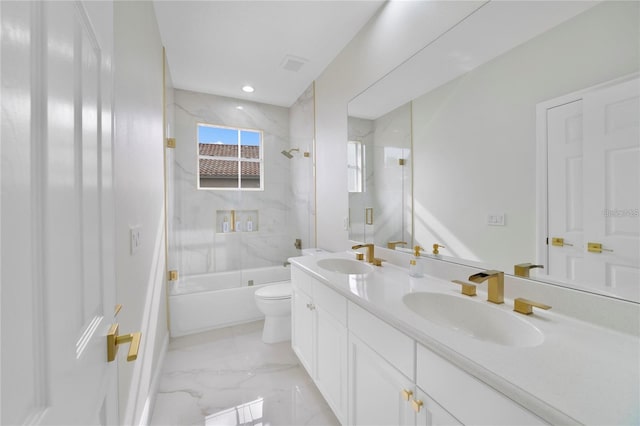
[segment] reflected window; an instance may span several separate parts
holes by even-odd
[[[263,190],[263,138],[262,131],[258,130],[245,129],[225,127],[199,123],[197,128],[199,173],[198,178],[198,189],[256,190]]]
[[[364,192],[365,190],[364,180],[365,172],[365,145],[360,141],[349,141],[347,146],[348,172],[348,192]]]

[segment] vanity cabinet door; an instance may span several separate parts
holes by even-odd
[[[403,397],[403,391],[410,391],[413,396],[414,384],[368,346],[350,332],[349,337],[349,399],[348,404],[349,410],[348,425],[412,425],[415,421],[410,402]]]
[[[311,297],[294,286],[292,297],[292,347],[304,367],[312,378],[315,379],[314,362],[314,335],[315,323],[313,310],[311,309],[313,306]]]
[[[418,387],[412,402],[412,407],[416,413],[416,426],[439,426],[462,425],[459,421],[435,401],[429,397],[426,393],[419,388]]]
[[[316,383],[320,391],[340,421],[344,424],[346,419],[347,409],[347,329],[320,305],[316,305],[316,333]]]

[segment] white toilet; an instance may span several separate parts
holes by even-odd
[[[255,301],[258,308],[265,316],[262,339],[264,343],[274,343],[291,340],[291,308],[292,286],[290,282],[283,283],[265,286],[257,290],[254,294]],[[305,256],[326,253],[323,249],[312,248],[302,249],[302,255]]]
[[[292,286],[289,281],[288,283],[269,285],[258,289],[254,294],[257,307],[265,315],[265,319],[262,337],[263,343],[274,343],[291,340],[291,306]]]

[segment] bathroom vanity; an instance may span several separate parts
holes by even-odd
[[[505,283],[505,303],[498,305],[487,302],[483,284],[479,284],[477,297],[464,296],[452,279],[466,280],[473,268],[427,262],[426,275],[421,278],[410,277],[407,269],[386,263],[380,268],[356,260],[352,252],[292,258],[292,347],[341,423],[353,425],[384,424],[407,425],[482,424],[501,425],[570,424],[636,424],[640,418],[640,343],[637,324],[622,325],[640,318],[639,305],[625,302],[614,315],[568,315],[581,309],[568,300],[570,290],[549,288],[546,292],[533,295],[517,279],[509,278]],[[516,296],[544,298],[541,302],[559,306],[525,316],[513,311],[513,291],[522,292]],[[582,309],[610,309],[612,301],[596,296],[587,296],[593,298]],[[576,301],[583,302],[584,294],[576,293]]]

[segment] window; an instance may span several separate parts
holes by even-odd
[[[365,190],[364,184],[365,166],[364,160],[365,156],[365,145],[359,141],[349,141],[348,144],[347,160],[348,174],[348,192],[364,192]]]
[[[258,130],[232,128],[199,123],[197,135],[198,139],[198,160],[199,164],[198,189],[263,190],[263,156],[262,131]]]

